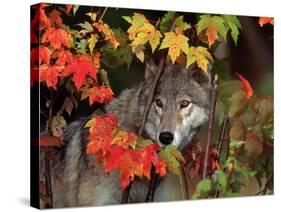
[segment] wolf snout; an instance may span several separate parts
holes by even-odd
[[[161,132],[159,135],[159,141],[164,145],[168,145],[172,143],[174,138],[174,135],[171,133],[167,131],[163,131],[165,132]]]

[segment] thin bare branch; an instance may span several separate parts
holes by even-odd
[[[218,89],[218,77],[219,76],[215,75],[212,85],[211,94],[210,93],[211,99],[211,101],[209,115],[208,129],[207,140],[205,149],[205,153],[203,169],[203,179],[206,178],[207,174],[208,162],[209,150],[212,138],[214,121],[216,104]]]

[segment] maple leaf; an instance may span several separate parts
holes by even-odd
[[[66,64],[70,64],[72,63],[74,58],[73,57],[72,53],[68,50],[60,49],[60,50],[56,52],[51,56],[57,58],[56,62],[55,64],[59,66],[65,66]]]
[[[208,65],[210,61],[213,61],[213,59],[210,53],[211,52],[208,52],[207,48],[200,46],[196,47],[192,46],[191,48],[190,46],[187,56],[187,61],[186,65],[187,67],[193,63],[195,62],[197,63],[199,68],[200,68],[205,72],[207,73],[208,71]]]
[[[132,24],[131,25],[127,31],[129,34],[129,38],[132,42],[131,44],[133,51],[138,53],[139,52],[135,50],[138,48],[143,48],[139,46],[141,46],[146,45],[144,44],[149,43],[152,49],[152,52],[154,52],[160,42],[160,38],[162,37],[160,31],[156,30],[154,26],[150,24],[148,20],[146,19],[144,15],[138,13],[134,13],[133,18],[124,16],[123,19],[125,19],[128,23]],[[139,59],[143,62],[142,55],[137,55]]]
[[[60,70],[61,71],[58,67],[53,65],[49,66],[45,65],[43,65],[39,67],[39,78],[40,82],[45,81],[48,87],[56,90],[56,86],[58,82],[58,78],[60,74]]]
[[[57,26],[61,24],[62,24],[62,20],[61,16],[60,18],[61,14],[58,10],[55,9],[51,11],[48,15],[51,22],[53,26]]]
[[[43,35],[42,39],[42,43],[50,43],[51,46],[55,49],[60,49],[63,44],[65,47],[69,47],[70,45],[69,37],[69,33],[62,29],[57,29],[53,27],[49,27],[51,28],[46,29],[45,33]]]
[[[109,151],[109,154],[105,161],[105,165],[104,166],[105,172],[110,172],[115,169],[118,168],[120,161],[123,155],[126,150],[123,148],[119,146],[112,146]]]
[[[134,133],[129,133],[125,131],[121,131],[123,130],[119,131],[117,135],[116,134],[111,142],[111,144],[117,144],[119,146],[123,147],[124,149],[128,149],[128,147],[133,147],[131,148],[135,149],[137,137]]]
[[[96,74],[97,70],[93,65],[92,60],[84,55],[80,55],[76,57],[71,64],[67,65],[62,75],[63,76],[67,76],[71,74],[73,74],[72,79],[76,88],[79,90],[82,86],[83,85],[85,85],[87,80],[86,81],[87,76],[93,77],[92,78],[96,81],[97,79]]]
[[[172,172],[176,175],[179,175],[180,162],[184,162],[185,161],[182,155],[177,149],[177,147],[172,145],[169,145],[164,148],[160,150],[159,155],[159,157],[167,163],[167,169]]]
[[[109,27],[108,25],[100,21],[101,22],[95,23],[93,23],[93,26],[100,32],[102,32],[105,38],[105,40],[109,40],[113,45],[115,49],[120,45],[120,44],[115,37],[113,32]]]
[[[160,26],[159,27],[161,32],[163,33],[169,31],[169,30],[171,27],[173,23],[174,17],[175,19],[175,14],[177,14],[173,11],[168,11],[162,18],[160,24]]]
[[[90,51],[91,55],[93,53],[93,49],[94,49],[96,44],[98,40],[98,36],[95,34],[91,34],[91,36],[88,40],[88,44]]]
[[[160,49],[162,49],[169,48],[168,53],[168,54],[171,58],[172,62],[174,63],[179,56],[182,50],[187,56],[189,50],[188,39],[187,37],[182,34],[177,34],[174,32],[168,32],[164,34],[166,35],[165,36],[161,44]]]
[[[47,28],[51,26],[51,23],[45,12],[44,8],[50,5],[43,3],[42,3],[38,5],[35,5],[31,8],[35,10],[35,14],[31,22],[31,28],[35,30],[37,30],[39,25],[39,30],[44,30],[42,29]]]
[[[268,24],[268,23],[272,25],[274,25],[274,19],[269,17],[260,17],[259,19],[259,23],[260,27],[263,27],[263,25]]]
[[[146,179],[150,179],[151,164],[152,165],[153,163],[155,167],[157,165],[158,171],[164,172],[162,171],[163,167],[160,166],[164,164],[158,164],[159,163],[159,159],[157,153],[158,148],[159,150],[159,146],[155,144],[151,144],[151,145],[146,146],[142,148],[139,150],[140,154],[140,160],[143,165],[143,174],[148,178]]]
[[[224,19],[218,16],[202,15],[200,16],[200,20],[197,25],[198,26],[197,30],[197,34],[201,33],[201,32],[206,30],[206,34],[208,38],[208,43],[210,48],[211,47],[213,43],[217,40],[219,35],[222,35],[224,39],[225,40],[226,40],[227,28],[225,25],[225,23]]]
[[[158,173],[161,177],[165,176],[167,172],[166,167],[167,167],[167,163],[163,160],[159,160],[155,165],[155,169],[156,173]]]
[[[246,94],[246,98],[249,99],[253,96],[253,90],[251,86],[251,85],[248,80],[243,77],[243,76],[237,73],[235,74],[240,78],[241,82],[241,90],[243,90]]]
[[[185,16],[178,16],[180,17],[176,18],[175,23],[175,32],[178,34],[183,34],[183,30],[184,31],[191,28],[191,26],[185,22],[183,21],[183,17]]]
[[[81,100],[83,100],[89,97],[89,104],[91,105],[96,102],[101,103],[106,102],[106,103],[113,98],[113,92],[109,86],[96,86],[91,88],[85,87],[84,87],[80,90],[82,91],[81,96]]]
[[[226,25],[230,28],[231,32],[231,35],[235,43],[236,46],[237,44],[237,42],[239,33],[239,29],[241,29],[241,25],[237,17],[233,15],[223,15],[222,17],[225,21],[225,25]]]
[[[45,62],[45,64],[49,65],[50,63],[50,59],[52,52],[49,48],[41,45],[41,46],[33,48],[31,51],[31,64],[33,65],[37,62],[39,62],[38,66],[39,65],[43,62]]]
[[[127,150],[122,156],[122,157],[119,164],[120,171],[119,172],[119,176],[122,190],[124,191],[129,184],[130,182],[134,181],[134,176],[135,174],[140,177],[142,176],[142,165],[138,163],[135,159],[136,157],[137,159],[137,153],[134,151]]]

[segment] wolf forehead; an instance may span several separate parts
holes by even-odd
[[[163,98],[174,101],[178,100],[185,99],[199,106],[203,107],[207,107],[209,104],[209,95],[210,83],[209,76],[200,69],[186,69],[185,67],[178,65],[171,65],[166,67],[163,74],[160,79],[160,81],[157,86],[155,94]]]

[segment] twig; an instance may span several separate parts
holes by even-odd
[[[219,164],[220,160],[221,153],[222,151],[223,141],[225,141],[225,135],[229,136],[228,135],[229,123],[229,118],[230,117],[226,116],[223,121],[222,126],[220,132],[219,141],[216,148],[218,152],[218,154],[216,160]],[[220,193],[217,189],[215,196],[215,197],[219,197],[219,193]],[[229,141],[228,143],[227,141],[227,147],[228,145]]]
[[[211,101],[209,115],[208,129],[207,140],[205,150],[205,154],[203,168],[203,179],[206,178],[208,165],[208,160],[209,150],[211,142],[213,129],[215,113],[216,103],[218,87],[218,77],[219,76],[215,75],[214,80],[212,84],[211,97]]]
[[[103,12],[100,17],[98,21],[99,22],[102,20],[108,8],[106,7],[103,11]]]
[[[218,152],[217,159],[218,163],[220,161],[221,151],[222,153],[223,142],[225,139],[225,137],[228,125],[229,125],[229,120],[228,116],[226,116],[223,121],[222,126],[220,132],[219,141],[216,148]]]

